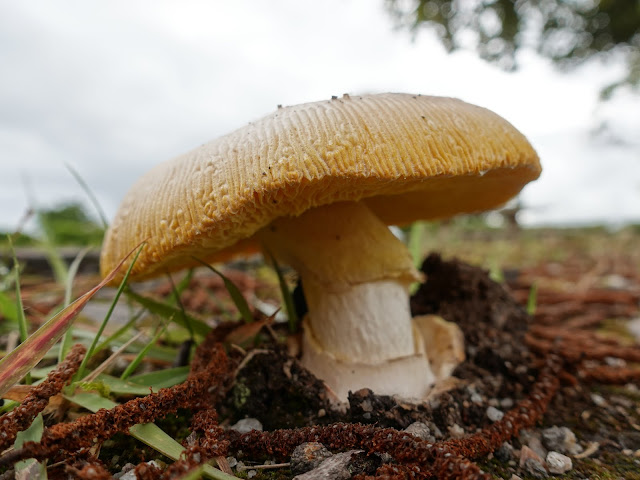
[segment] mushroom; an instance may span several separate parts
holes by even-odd
[[[352,96],[282,108],[268,116],[158,166],[142,177],[126,195],[106,236],[101,256],[102,273],[109,272],[133,246],[144,240],[148,243],[132,269],[132,279],[142,279],[195,265],[195,257],[212,263],[264,247],[280,261],[293,267],[300,276],[309,311],[303,323],[303,364],[331,387],[341,400],[350,392],[367,386],[380,394],[398,394],[405,397],[424,397],[438,380],[448,376],[463,357],[462,335],[456,326],[433,316],[412,319],[409,308],[409,284],[420,279],[405,245],[392,234],[387,226],[407,224],[418,219],[446,218],[458,213],[482,211],[502,205],[542,171],[535,151],[523,135],[499,115],[456,99],[392,93],[374,95]]]

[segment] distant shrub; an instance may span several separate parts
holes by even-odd
[[[104,233],[103,227],[90,218],[81,204],[75,203],[67,203],[51,209],[38,212],[37,217],[38,227],[53,245],[76,245],[80,246],[97,245],[101,244]]]

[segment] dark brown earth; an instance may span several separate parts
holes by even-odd
[[[220,328],[199,351],[189,380],[201,390],[215,384],[220,395],[208,406],[178,388],[124,404],[117,416],[86,416],[76,424],[50,426],[43,445],[33,444],[21,454],[55,459],[61,462],[48,478],[107,478],[122,467],[108,462],[113,450],[103,449],[97,458],[87,449],[95,435],[101,442],[136,422],[161,417],[163,404],[170,410],[188,407],[177,414],[191,423],[195,435],[186,458],[164,473],[165,478],[176,478],[207,457],[232,456],[249,465],[267,460],[288,461],[294,446],[303,441],[322,440],[333,452],[358,447],[371,454],[388,453],[392,457],[372,455],[376,462],[354,473],[354,478],[465,478],[538,478],[542,475],[519,465],[524,447],[534,444],[543,429],[553,426],[567,427],[575,434],[584,454],[572,455],[573,468],[560,478],[640,479],[640,347],[624,334],[621,324],[639,316],[640,280],[634,271],[613,272],[621,278],[616,287],[604,287],[594,279],[612,273],[606,270],[592,274],[592,281],[579,283],[586,275],[572,264],[557,264],[508,272],[503,285],[490,280],[487,272],[455,260],[445,261],[433,254],[422,264],[427,280],[414,295],[411,306],[414,314],[434,313],[459,324],[465,335],[467,360],[453,373],[460,380],[447,392],[418,406],[365,390],[351,393],[346,411],[335,411],[323,384],[303,369],[283,344],[274,343],[271,335],[262,335],[263,341],[245,362],[235,348],[225,358],[215,343],[239,327],[230,324]],[[259,419],[268,433],[252,433],[242,436],[224,428],[245,416]],[[400,431],[417,421],[428,425],[430,438],[421,440]],[[273,470],[255,470],[255,478],[293,478],[287,467]],[[536,315],[530,317],[524,309],[534,281],[537,285]],[[61,444],[60,432],[77,430],[81,426],[89,428],[75,446],[69,437]],[[161,473],[143,464],[138,469],[139,478],[161,478]],[[184,303],[188,310],[202,287],[196,279]],[[488,417],[489,406],[505,414],[503,420],[494,422]],[[555,278],[577,287],[568,289],[551,288]],[[202,380],[203,369],[217,372],[217,379]],[[20,456],[0,457],[5,466]],[[284,327],[274,327],[276,337],[285,335]],[[209,309],[203,299],[198,309]],[[153,452],[147,451],[144,459],[153,458]]]
[[[487,272],[457,261],[444,262],[438,255],[430,255],[422,265],[428,279],[411,299],[413,314],[435,313],[459,324],[465,334],[467,359],[453,374],[461,380],[460,385],[427,404],[412,405],[366,391],[355,392],[350,397],[348,411],[343,415],[328,413],[319,418],[317,412],[329,412],[318,386],[301,374],[303,390],[312,392],[308,402],[303,402],[292,381],[283,375],[291,361],[284,355],[273,352],[257,357],[241,371],[234,392],[249,385],[258,386],[236,411],[238,417],[246,416],[259,418],[267,429],[300,427],[306,423],[357,422],[402,430],[417,420],[436,427],[441,434],[438,440],[474,433],[490,426],[486,408],[511,404],[527,397],[540,373],[538,368],[550,351],[559,358],[561,384],[536,431],[556,425],[570,427],[583,445],[598,446],[596,452],[583,459],[574,459],[574,469],[563,478],[581,478],[599,471],[614,478],[640,478],[640,392],[634,384],[640,377],[639,370],[622,367],[623,362],[638,362],[639,347],[622,347],[618,342],[599,338],[593,328],[621,314],[637,315],[640,296],[637,289],[632,293],[600,289],[575,295],[561,295],[539,290],[539,298],[550,302],[538,304],[538,314],[533,318],[526,313],[522,300],[526,302],[529,288],[524,274],[513,275],[508,285],[504,286],[490,280]],[[509,478],[513,472],[527,479],[527,472],[506,462],[500,462],[492,454],[477,462],[500,478]],[[516,437],[509,442],[517,451],[523,443]],[[562,329],[567,323],[571,328],[567,331]],[[581,348],[585,344],[590,345],[590,350]]]

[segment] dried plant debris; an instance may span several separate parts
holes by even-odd
[[[69,381],[78,369],[86,351],[84,346],[78,344],[73,346],[66,358],[54,370],[49,373],[44,381],[32,389],[19,406],[0,417],[0,451],[4,450],[12,445],[18,432],[28,428],[37,415],[45,409],[51,397],[58,394]]]
[[[335,410],[330,392],[279,345],[263,345],[242,359],[238,349],[227,349],[220,342],[234,326],[216,328],[198,348],[192,361],[190,374],[185,383],[64,424],[48,426],[40,443],[29,443],[0,457],[0,465],[8,466],[17,460],[30,457],[50,459],[49,478],[111,478],[98,449],[105,440],[135,424],[157,420],[180,408],[190,421],[189,433],[180,437],[186,450],[181,459],[166,466],[143,457],[133,471],[138,479],[181,478],[203,463],[215,459],[224,470],[228,468],[225,457],[231,458],[238,471],[265,460],[283,462],[278,478],[294,478],[287,466],[296,447],[307,442],[324,447],[324,458],[343,451],[333,466],[319,462],[316,470],[307,471],[304,478],[334,478],[320,475],[322,471],[340,471],[335,478],[376,479],[468,479],[510,478],[513,473],[525,478],[563,473],[570,478],[589,477],[595,461],[605,462],[624,451],[629,464],[615,465],[617,475],[640,480],[636,455],[640,450],[640,390],[624,383],[638,381],[640,357],[639,345],[600,335],[597,331],[610,317],[629,318],[638,315],[638,291],[614,293],[587,285],[578,293],[554,293],[540,285],[536,314],[531,318],[524,309],[530,287],[531,272],[510,272],[508,286],[492,282],[486,272],[458,261],[445,261],[433,254],[422,265],[427,279],[412,299],[413,314],[434,313],[459,324],[465,335],[467,359],[454,371],[457,378],[446,391],[418,405],[395,397],[377,395],[367,388],[350,394],[346,408]],[[44,401],[26,399],[11,424],[20,429],[28,425]],[[255,417],[268,431],[253,430],[243,434],[227,426],[245,417]],[[72,370],[77,350],[56,371]],[[44,387],[37,400],[56,393],[55,389]],[[54,382],[63,386],[70,375]],[[253,470],[257,478],[270,478]],[[578,439],[571,430],[579,428]]]
[[[117,433],[126,432],[133,425],[152,422],[182,408],[198,409],[212,402],[218,401],[231,375],[231,363],[221,344],[205,341],[199,347],[191,367],[189,378],[183,383],[174,387],[161,389],[158,393],[153,393],[145,397],[133,399],[110,410],[101,409],[94,414],[84,416],[72,422],[53,425],[45,430],[40,443],[26,442],[22,449],[16,450],[0,458],[0,465],[28,458],[49,459],[56,461],[65,461],[65,455],[100,444]]]

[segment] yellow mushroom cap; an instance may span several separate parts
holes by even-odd
[[[106,236],[101,257],[101,270],[105,275],[133,248],[142,241],[148,242],[132,271],[132,278],[141,279],[196,264],[194,257],[210,262],[224,260],[238,253],[257,250],[254,234],[281,216],[296,216],[311,208],[340,201],[362,201],[387,224],[405,224],[418,219],[444,218],[459,213],[487,210],[502,204],[520,191],[525,184],[539,176],[541,169],[537,154],[526,138],[507,121],[490,111],[456,99],[405,94],[389,93],[375,95],[351,96],[281,108],[261,119],[154,168],[138,180],[125,197]]]

